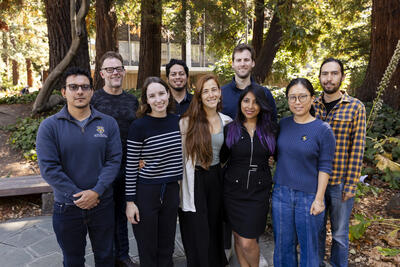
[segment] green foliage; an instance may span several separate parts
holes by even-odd
[[[8,127],[8,130],[12,132],[10,138],[10,142],[18,148],[22,150],[25,158],[32,160],[37,160],[37,157],[35,149],[35,144],[37,132],[40,124],[43,121],[44,117],[32,118],[29,117],[24,119],[20,120],[14,125]]]
[[[215,66],[213,72],[218,76],[220,84],[224,84],[229,83],[234,75],[234,72],[231,65],[232,61],[231,59],[231,55],[230,54],[228,55],[224,55],[220,60],[215,63]]]
[[[382,217],[378,216],[373,216],[372,218],[368,218],[365,216],[361,214],[355,214],[354,217],[356,219],[357,223],[358,224],[350,225],[349,230],[349,234],[351,242],[352,241],[357,240],[364,236],[365,233],[368,227],[372,224],[378,224],[387,226],[393,228],[394,230],[387,235],[391,237],[395,236],[400,229],[400,219],[386,219]]]
[[[12,95],[3,97],[0,98],[0,104],[18,104],[33,103],[35,100],[38,94],[38,91],[28,94],[21,95],[17,94]]]
[[[378,247],[374,247],[382,254],[380,255],[387,256],[396,256],[400,254],[400,249],[392,248],[383,248],[379,246],[376,246]]]
[[[275,100],[275,102],[277,110],[278,121],[283,118],[287,117],[291,115],[285,93],[286,88],[281,88],[273,87],[269,89],[271,89],[271,92]]]
[[[375,196],[373,197],[378,197],[379,193],[383,190],[379,188],[374,186],[368,185],[365,184],[360,182],[360,183],[357,184],[357,189],[355,199],[355,201],[359,202],[361,197],[371,193]]]
[[[371,220],[365,217],[361,214],[356,214],[354,215],[355,219],[360,223],[353,225],[352,224],[349,228],[350,240],[352,241],[356,239],[358,240],[359,239],[364,235],[366,230],[371,224]]]
[[[384,174],[381,179],[389,184],[390,187],[394,189],[400,189],[400,171],[392,171],[388,168],[386,168],[384,172]]]
[[[131,94],[133,95],[139,100],[141,96],[141,91],[140,89],[136,89],[133,88],[126,90],[126,92]]]

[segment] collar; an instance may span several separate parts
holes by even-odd
[[[341,90],[342,95],[339,102],[337,103],[347,103],[351,102],[351,98],[347,93],[345,90]],[[324,93],[323,93],[318,97],[316,98],[314,102],[317,104],[323,105],[323,99]]]
[[[64,119],[72,121],[75,120],[70,114],[68,111],[67,106],[68,105],[64,105],[64,106],[59,112],[55,114],[55,117],[58,119]],[[96,119],[100,119],[101,117],[101,113],[95,109],[94,109],[92,105],[90,105],[91,113],[89,117],[89,120]]]
[[[244,89],[240,89],[238,88],[236,83],[235,76],[233,76],[232,80],[232,84],[234,89],[242,91],[248,87],[249,85],[245,88]],[[251,74],[250,78],[251,85],[255,86],[253,85],[259,85],[254,79],[252,75]]]
[[[191,102],[193,95],[191,94],[186,90],[186,92],[185,96],[181,102],[180,101],[179,104],[186,102]],[[177,102],[176,100],[174,101],[178,103],[179,102]]]

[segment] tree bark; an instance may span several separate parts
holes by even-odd
[[[13,86],[18,85],[19,77],[18,62],[16,60],[12,60],[12,76]]]
[[[399,29],[400,25],[400,2],[397,0],[372,0],[372,7],[371,30],[371,47],[369,63],[363,83],[356,91],[356,96],[363,101],[372,101],[376,95],[376,90],[388,65],[393,54],[398,41],[400,38],[400,33]],[[387,104],[396,109],[399,109],[400,105],[400,66],[398,65],[383,96],[383,101]]]
[[[292,4],[292,0],[287,0],[278,2],[278,6],[276,8],[266,37],[264,41],[261,49],[259,54],[256,59],[256,64],[253,70],[252,74],[257,83],[263,83],[271,69],[273,61],[279,49],[282,39],[283,35],[283,31],[282,27],[280,23],[280,14],[284,13],[289,14]]]
[[[46,12],[47,24],[48,29],[49,49],[50,73],[54,70],[59,63],[63,60],[71,46],[72,40],[70,10],[70,0],[44,0]],[[88,45],[87,37],[86,22],[83,21],[84,25],[82,28],[82,40],[76,53],[78,56],[74,57],[68,65],[67,67],[78,66],[90,72]],[[62,88],[63,84],[61,77],[57,77],[57,80],[52,89],[58,90]],[[78,0],[76,5],[78,9],[82,0]]]
[[[262,46],[263,40],[264,20],[264,0],[254,0],[255,10],[255,17],[253,30],[252,45],[255,51],[256,57],[259,55]]]
[[[96,90],[102,88],[104,85],[104,81],[100,75],[101,66],[99,65],[99,61],[106,51],[118,51],[117,30],[116,24],[117,20],[114,4],[115,0],[96,0],[96,15],[95,19],[96,23],[96,62],[94,76],[94,89]]]
[[[32,68],[31,60],[29,59],[24,60],[26,61],[27,80],[27,85],[28,87],[32,87],[33,85]]]
[[[160,76],[161,52],[161,27],[162,5],[162,0],[141,0],[141,23],[140,40],[139,63],[138,75],[137,88],[141,88],[145,79],[150,76]]]
[[[61,100],[57,94],[51,100],[50,96],[55,87],[62,82],[60,78],[67,67],[77,63],[78,59],[74,60],[77,55],[82,56],[82,43],[85,43],[87,48],[87,35],[85,19],[89,8],[89,0],[82,0],[78,13],[76,14],[75,0],[71,0],[71,5],[69,9],[70,15],[69,17],[70,21],[69,26],[73,25],[70,30],[68,35],[72,38],[71,44],[67,53],[57,65],[51,71],[37,97],[33,106],[33,113],[41,112],[51,108]],[[46,12],[50,11],[48,8],[50,3],[53,5],[54,1],[49,1],[46,5]],[[89,68],[88,56],[86,61],[87,65],[86,68]],[[50,59],[52,54],[51,45],[50,47]],[[48,28],[51,29],[54,25],[49,27],[49,19],[48,21]],[[85,67],[81,65],[74,65],[83,68]],[[86,48],[87,56],[89,52]],[[57,2],[58,5],[61,2]],[[59,31],[54,32],[60,33]]]
[[[186,31],[184,30],[182,30],[182,33],[183,37],[181,43],[181,56],[183,61],[186,61]],[[182,0],[181,20],[181,25],[186,25],[186,19],[187,5],[187,1],[189,0]]]

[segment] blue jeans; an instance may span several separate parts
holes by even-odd
[[[315,198],[315,194],[294,190],[286,186],[275,184],[272,195],[272,216],[275,246],[274,255],[274,266],[291,267],[298,267],[298,260],[296,248],[298,243],[300,246],[300,266],[309,267],[319,267],[318,248],[318,236],[319,230],[322,226],[324,221],[324,212],[315,216],[310,214],[311,205]]]
[[[100,201],[99,205],[89,210],[83,210],[72,204],[68,204],[56,202],[54,203],[53,222],[53,228],[63,253],[63,265],[66,267],[81,267],[85,266],[85,257],[86,237],[88,232],[95,260],[96,267],[102,266],[107,267],[114,266],[113,248],[114,234],[114,204],[112,199]]]
[[[328,214],[330,218],[332,236],[332,242],[330,264],[334,267],[344,267],[348,266],[349,235],[349,221],[354,201],[354,197],[344,202],[342,200],[342,192],[344,187],[344,183],[337,185],[328,185],[326,191],[325,196],[326,208],[325,221],[319,235],[319,248],[320,266],[324,266],[323,260],[325,253],[326,229],[326,225]]]

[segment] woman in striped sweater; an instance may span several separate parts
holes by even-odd
[[[145,82],[142,89],[141,104],[137,114],[138,119],[131,124],[129,131],[127,143],[126,186],[126,197],[127,203],[126,214],[128,219],[132,224],[138,248],[141,266],[155,266],[166,267],[173,266],[172,255],[173,255],[177,213],[179,202],[179,186],[177,181],[182,179],[182,147],[178,121],[179,117],[171,113],[173,101],[168,85],[158,77],[148,77]],[[145,161],[145,166],[138,170],[139,160]]]

